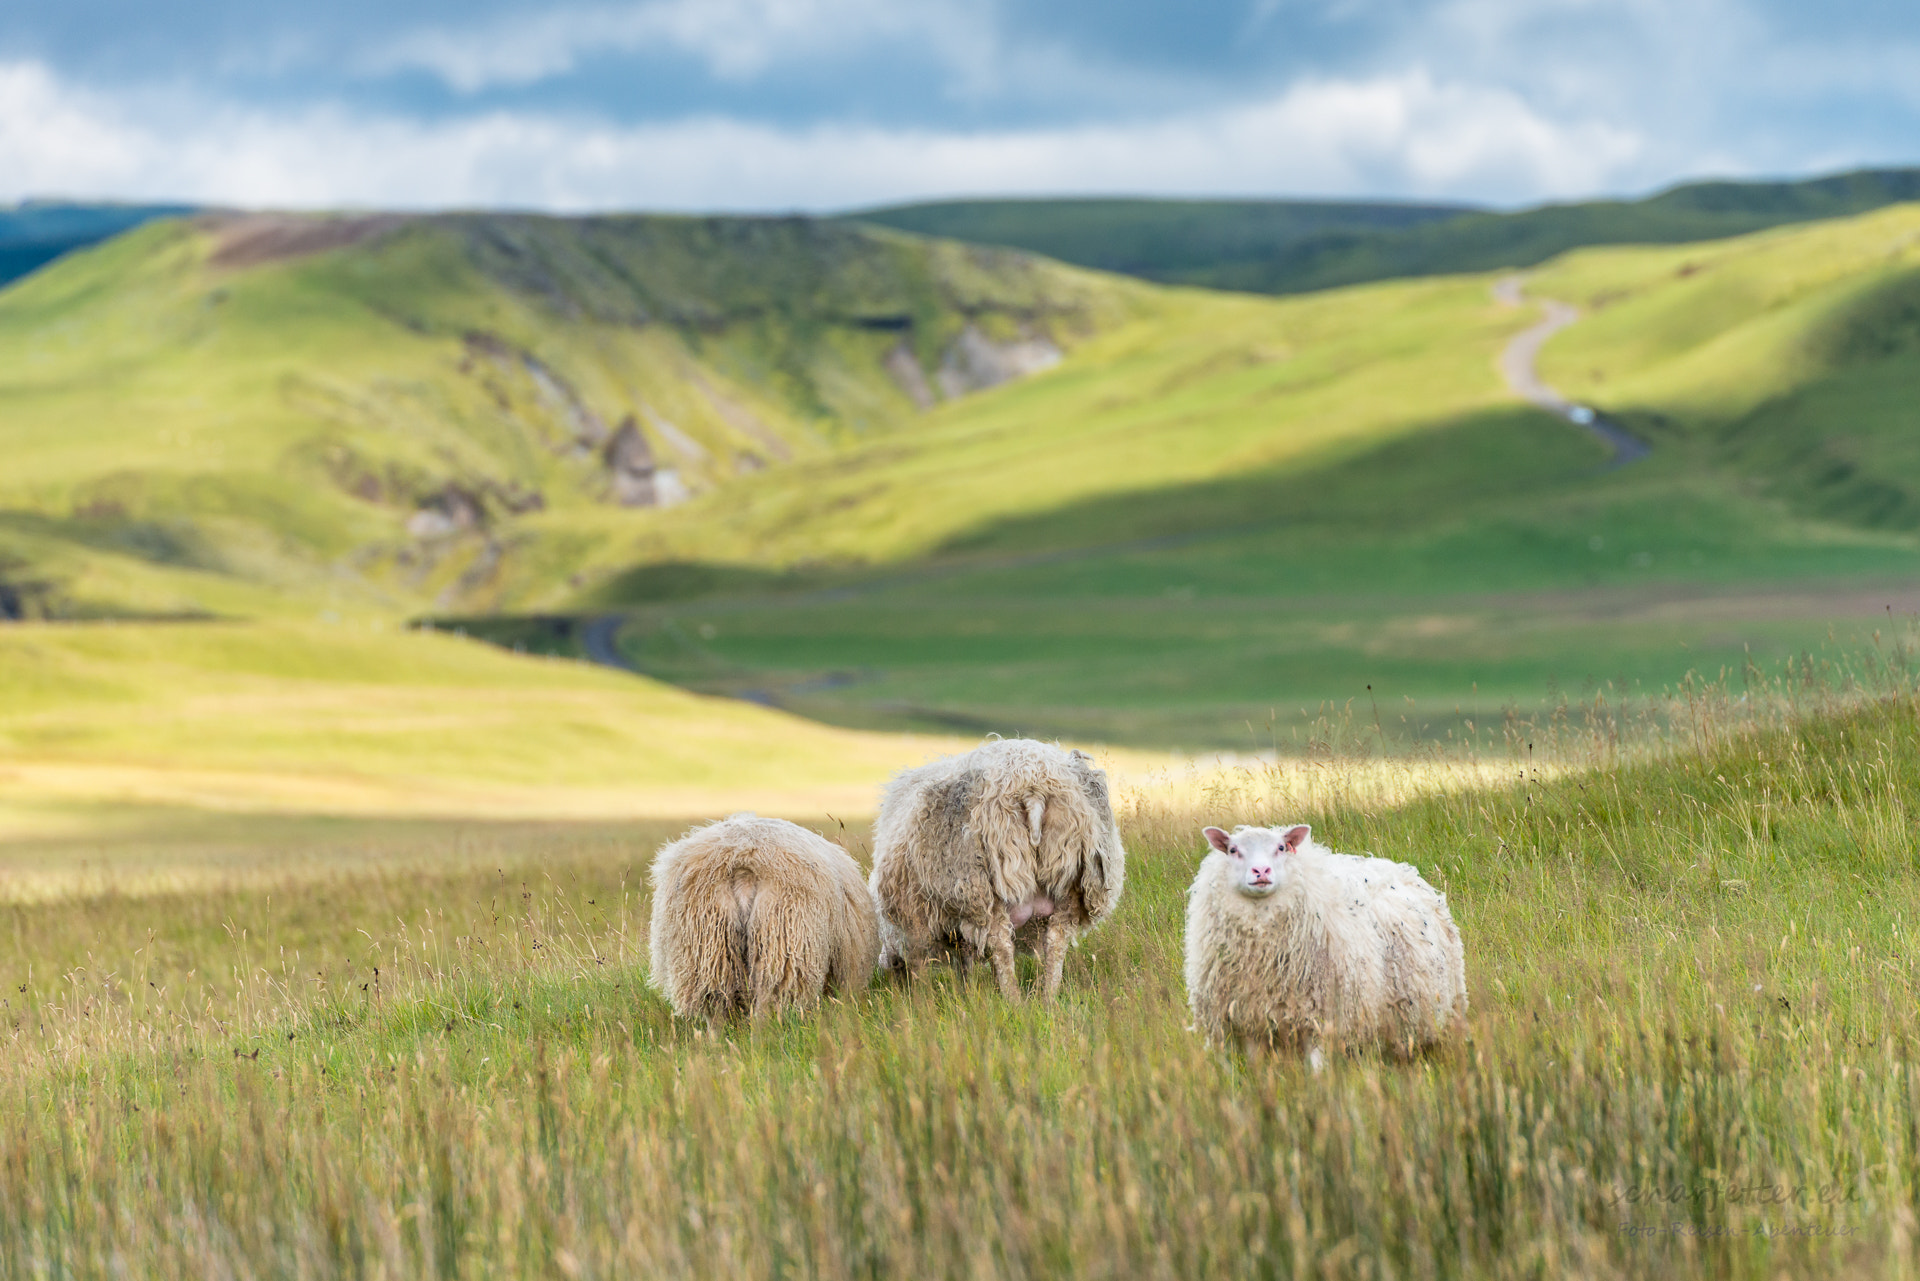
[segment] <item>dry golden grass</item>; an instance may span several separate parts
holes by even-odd
[[[111,873],[57,901],[0,904],[0,1268],[17,1275],[286,1276],[1731,1276],[1900,1273],[1912,1260],[1920,1192],[1920,846],[1910,800],[1920,788],[1920,701],[1895,680],[1873,697],[1784,687],[1766,704],[1702,696],[1662,720],[1668,741],[1624,741],[1599,711],[1530,724],[1504,779],[1435,775],[1329,753],[1313,766],[1239,770],[1201,794],[1134,789],[1122,815],[1132,857],[1124,907],[1073,955],[1060,1004],[1007,1006],[979,976],[880,986],[818,1014],[713,1038],[674,1020],[644,982],[645,867],[673,824],[445,823],[125,812],[120,831],[14,841],[8,857],[131,868],[201,860],[197,881],[119,890]],[[1358,1056],[1317,1077],[1288,1062],[1245,1063],[1206,1048],[1189,1031],[1179,975],[1180,923],[1203,823],[1255,820],[1282,810],[1339,847],[1407,859],[1448,892],[1466,936],[1474,1006],[1470,1043],[1408,1066]],[[864,857],[862,829],[824,826]]]

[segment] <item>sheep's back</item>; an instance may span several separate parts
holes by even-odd
[[[965,756],[935,762],[897,775],[886,787],[874,828],[874,862],[869,884],[885,915],[898,926],[925,934],[944,932],[945,922],[988,909],[994,892],[970,828],[980,779]]]
[[[1029,739],[989,743],[969,754],[979,776],[971,824],[985,855],[994,892],[1003,902],[1018,903],[1042,893],[1058,901],[1077,897],[1089,924],[1104,918],[1117,903],[1124,876],[1124,852],[1113,816],[1105,776],[1086,755]],[[1042,805],[1041,834],[1036,847],[1030,824],[1030,805],[1037,800]]]
[[[737,1004],[753,986],[784,983],[801,998],[811,999],[827,981],[850,990],[866,985],[878,954],[878,925],[859,868],[845,851],[816,834],[781,820],[739,815],[695,830],[660,851],[652,872],[654,895],[650,939],[653,980],[680,1013],[692,1013],[702,1002],[730,994]]]

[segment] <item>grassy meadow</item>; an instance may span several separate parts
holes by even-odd
[[[645,518],[616,504],[604,445],[631,417],[658,467],[695,495],[756,469],[892,430],[917,414],[901,361],[926,384],[963,328],[1003,341],[1032,326],[1063,348],[1128,316],[1142,288],[1018,254],[801,219],[266,216],[161,221],[64,259],[0,292],[0,398],[10,465],[0,481],[0,581],[31,582],[29,617],[357,614],[398,619],[443,601],[483,607],[519,592],[564,589],[579,550]],[[422,511],[457,514],[457,526],[421,536],[409,525]]]
[[[1157,750],[1289,750],[1320,713],[1352,707],[1408,741],[1457,740],[1508,711],[1565,695],[1650,696],[1677,681],[1853,643],[1920,608],[1920,501],[1909,494],[1915,206],[1694,245],[1580,250],[1532,270],[1527,290],[1580,303],[1588,315],[1546,347],[1544,374],[1654,442],[1650,457],[1611,471],[1602,444],[1514,398],[1494,361],[1537,312],[1497,301],[1491,273],[1390,281],[1282,299],[1158,288],[1007,253],[808,220],[454,218],[340,223],[345,244],[275,254],[246,249],[275,222],[157,224],[57,264],[0,295],[0,397],[13,464],[0,487],[0,612],[345,621],[356,627],[434,614],[511,645],[578,658],[588,620],[617,614],[611,643],[638,671],[701,693],[745,698],[843,728],[931,733],[1030,732]],[[1024,327],[1059,337],[1069,358],[1036,376],[917,410],[890,360],[905,350],[927,375],[966,323],[1004,339]],[[630,413],[693,493],[670,510],[611,505],[606,465],[578,433]],[[416,533],[457,490],[478,504],[471,528]]]
[[[35,624],[0,628],[0,836],[88,827],[90,806],[181,806],[234,813],[579,818],[678,816],[757,807],[779,812],[868,812],[879,778],[951,747],[951,739],[866,734],[825,727],[745,702],[707,697],[588,665],[514,655],[454,637],[337,622]]]
[[[1506,776],[1462,787],[1441,768],[1324,751],[1304,771],[1250,767],[1183,790],[1129,789],[1121,800],[1131,863],[1123,909],[1073,953],[1058,1005],[1005,1005],[982,974],[881,985],[818,1012],[712,1037],[672,1019],[645,983],[645,866],[668,824],[234,819],[0,844],[6,862],[60,856],[138,866],[179,849],[271,845],[277,863],[177,887],[96,885],[0,906],[6,1052],[0,1059],[0,1254],[19,1276],[286,1276],[1742,1276],[1901,1274],[1912,1264],[1920,1189],[1920,974],[1909,935],[1920,915],[1920,866],[1910,799],[1920,787],[1920,703],[1889,645],[1866,697],[1830,663],[1769,684],[1765,699],[1701,689],[1662,728],[1596,704],[1513,729]],[[1357,1056],[1316,1077],[1290,1061],[1246,1062],[1207,1050],[1188,1029],[1178,969],[1185,889],[1199,856],[1200,823],[1304,819],[1335,847],[1409,860],[1447,891],[1466,940],[1473,1006],[1470,1041],[1408,1066]],[[863,831],[825,826],[864,858]]]
[[[1091,340],[1051,373],[937,410],[916,431],[754,477],[651,522],[628,543],[610,543],[560,621],[470,621],[476,632],[559,653],[580,653],[577,619],[617,612],[620,650],[640,671],[702,691],[750,697],[840,725],[893,729],[1028,732],[1164,747],[1285,750],[1327,708],[1353,707],[1428,741],[1559,695],[1650,696],[1681,680],[1856,644],[1920,611],[1912,387],[1920,376],[1912,317],[1920,212],[1902,205],[1863,216],[1686,247],[1581,250],[1528,275],[1532,295],[1576,301],[1588,314],[1545,348],[1544,376],[1654,442],[1648,458],[1609,470],[1604,446],[1554,416],[1515,404],[1493,368],[1496,353],[1536,312],[1498,304],[1486,275],[1403,281],[1280,300],[1166,292],[1156,313]]]
[[[1514,399],[1494,361],[1538,313],[1497,300],[1491,273],[1388,282],[1285,299],[1155,288],[1011,254],[802,219],[448,219],[156,223],[0,292],[0,616],[0,697],[0,1273],[34,1276],[1436,1277],[1906,1275],[1920,1246],[1920,835],[1920,696],[1909,629],[1920,603],[1920,493],[1912,450],[1920,206],[1706,244],[1583,250],[1531,271],[1526,289],[1585,309],[1542,355],[1544,376],[1652,441],[1648,458],[1614,469],[1599,441]],[[864,858],[878,781],[991,731],[1100,745],[1119,787],[1131,864],[1123,909],[1073,954],[1058,1005],[1006,1005],[981,975],[879,985],[807,1016],[713,1036],[673,1021],[646,983],[647,866],[691,818],[750,808],[808,820]],[[1413,1065],[1342,1059],[1324,1074],[1210,1052],[1188,1031],[1178,957],[1202,823],[1308,820],[1331,846],[1408,860],[1448,893],[1466,939],[1474,1011],[1468,1041]],[[997,342],[1044,330],[1069,351],[1052,369],[920,410],[900,360],[936,374],[968,324]],[[634,414],[692,493],[668,509],[618,508],[587,428]],[[1245,763],[1209,771],[1168,753],[1224,748]],[[609,645],[634,673],[564,661]]]

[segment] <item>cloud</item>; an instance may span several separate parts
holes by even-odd
[[[1642,137],[1597,119],[1551,119],[1505,89],[1444,81],[1423,71],[1354,80],[1309,80],[1250,103],[1138,122],[974,131],[826,124],[793,128],[714,117],[625,126],[500,110],[433,122],[323,108],[288,111],[190,102],[128,104],[68,87],[37,63],[0,64],[0,197],[56,193],[291,207],[439,207],[493,205],[554,209],[828,209],[940,195],[1115,193],[1279,195],[1354,194],[1523,200],[1600,191],[1636,175],[1648,149]]]
[[[585,59],[656,51],[693,57],[720,79],[744,82],[778,63],[804,63],[896,42],[940,51],[944,59],[975,79],[991,61],[995,39],[982,11],[945,3],[902,4],[894,0],[653,0],[639,4],[581,6],[509,14],[487,24],[454,28],[435,26],[404,33],[361,59],[362,70],[375,74],[412,69],[427,71],[460,92],[539,83],[571,72]]]

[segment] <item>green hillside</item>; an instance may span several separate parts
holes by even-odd
[[[1030,249],[1066,261],[1169,283],[1283,294],[1396,278],[1534,266],[1572,248],[1609,244],[1673,244],[1717,239],[1787,224],[1849,215],[1920,198],[1920,170],[1868,170],[1801,182],[1691,182],[1638,201],[1611,200],[1556,204],[1507,214],[1436,205],[1286,201],[1007,200],[946,202],[862,211],[847,216],[859,221],[983,243]]]
[[[28,201],[0,209],[0,286],[13,281],[67,253],[97,243],[155,219],[182,216],[193,212],[190,207],[177,205],[80,204],[60,201]]]
[[[1534,277],[1536,288],[1586,305],[1592,314],[1549,349],[1543,372],[1570,393],[1606,405],[1651,440],[1673,440],[1709,454],[1760,498],[1863,530],[1910,531],[1920,527],[1920,230],[1909,207],[1856,219],[1683,250],[1607,250],[1577,254]]]
[[[637,566],[587,586],[576,609],[624,612],[624,651],[639,668],[701,689],[747,695],[845,724],[1067,733],[1146,743],[1255,747],[1287,740],[1323,703],[1348,704],[1382,743],[1483,732],[1517,702],[1652,693],[1693,671],[1734,673],[1856,639],[1919,607],[1920,546],[1895,513],[1844,496],[1920,482],[1903,449],[1912,436],[1916,349],[1897,320],[1920,245],[1920,207],[1684,249],[1583,251],[1535,274],[1528,287],[1598,309],[1548,346],[1546,374],[1654,441],[1652,456],[1614,472],[1599,441],[1515,401],[1494,373],[1494,354],[1534,313],[1495,302],[1489,276],[1391,283],[1283,301],[1178,293],[1161,314],[1094,340],[1049,376],[937,412],[911,437],[770,473],[656,519],[624,552]],[[512,630],[521,643],[578,646],[564,625]],[[1831,465],[1838,449],[1856,462],[1844,476]]]
[[[1025,256],[804,219],[549,218],[498,216],[331,218],[261,215],[154,224],[56,264],[0,294],[0,430],[9,464],[0,484],[0,605],[8,615],[201,614],[285,609],[407,613],[435,604],[487,607],[511,581],[564,578],[573,541],[600,542],[653,507],[704,493],[745,473],[891,433],[926,407],[1044,366],[1136,307],[1138,289]]]
[[[937,740],[849,733],[734,700],[708,699],[622,674],[509,654],[471,641],[382,627],[268,621],[206,624],[32,625],[0,628],[0,846],[25,832],[87,831],[100,821],[153,819],[187,807],[225,811],[503,818],[689,817],[755,807],[782,814],[865,813],[881,778],[950,744]]]
[[[1082,199],[955,200],[866,210],[846,215],[851,220],[937,237],[1030,250],[1062,261],[1167,283],[1206,284],[1208,275],[1232,265],[1260,264],[1301,245],[1326,243],[1328,237],[1393,231],[1453,219],[1474,210],[1465,205],[1374,202],[1221,200]]]
[[[1382,746],[1495,733],[1509,708],[1550,698],[1639,697],[1696,673],[1741,672],[1858,635],[1913,607],[1917,543],[1908,509],[1913,264],[1920,208],[1905,207],[1693,247],[1582,250],[1532,274],[1533,295],[1577,300],[1591,313],[1548,345],[1545,374],[1654,442],[1652,456],[1618,470],[1594,437],[1517,401],[1495,359],[1537,312],[1496,299],[1491,274],[1418,278],[1286,298],[1156,288],[1009,253],[806,219],[267,218],[158,225],[70,259],[0,295],[0,406],[13,465],[0,488],[0,605],[13,615],[455,616],[500,641],[574,656],[593,651],[698,691],[745,697],[853,728],[1057,734],[1152,747],[1283,747],[1329,703]]]

